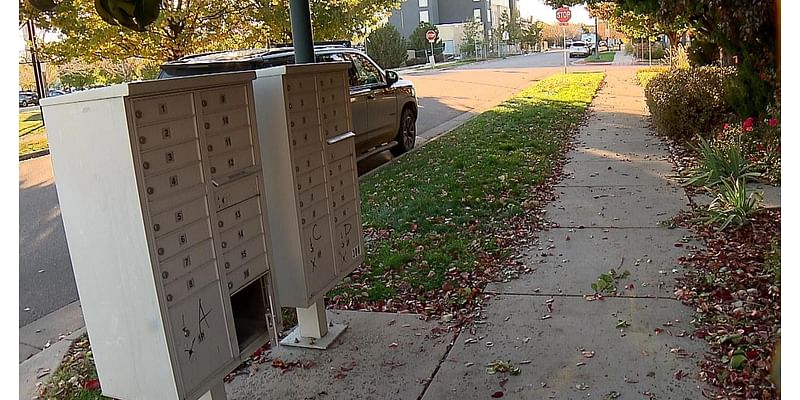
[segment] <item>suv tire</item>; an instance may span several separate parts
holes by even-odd
[[[393,156],[398,156],[412,149],[415,145],[416,133],[416,115],[410,108],[404,108],[401,115],[399,131],[395,139],[398,143],[397,145],[392,147],[390,150]]]
[[[21,105],[21,107],[27,107],[28,105],[28,104],[26,100],[22,100]]]

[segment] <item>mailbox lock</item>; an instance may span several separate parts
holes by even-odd
[[[211,173],[216,173],[216,169],[215,167],[211,167],[210,170]]]
[[[167,279],[169,275],[170,274],[166,271],[162,272],[162,277],[163,279]]]
[[[168,302],[170,302],[174,299],[173,298],[172,294],[167,294],[166,298]]]
[[[151,195],[154,193],[154,188],[152,187],[148,187],[147,189],[147,193]]]
[[[230,262],[225,262],[224,264],[224,268],[226,269],[230,269]]]
[[[213,151],[213,147],[212,145],[208,145],[207,149],[208,149],[209,152],[212,152]]]
[[[153,228],[156,232],[160,230],[160,224],[154,224]]]
[[[141,144],[145,144],[146,142],[147,141],[145,136],[140,136],[139,139],[139,143]]]
[[[221,247],[224,249],[227,248],[227,243],[226,241],[222,241],[221,243]]]
[[[147,161],[143,162],[143,167],[145,170],[149,169],[150,166],[149,162],[145,162]]]
[[[140,110],[136,110],[135,113],[136,118],[141,118],[142,116],[142,112]]]
[[[223,227],[224,223],[223,221],[218,221],[218,225],[221,229]]]
[[[202,107],[206,107],[207,106],[207,102],[204,98],[201,102]]]
[[[207,121],[204,125],[204,127],[206,130],[210,129],[210,123],[207,123]]]
[[[232,282],[228,282],[228,289],[232,289],[233,285],[233,284]]]
[[[163,248],[158,248],[157,252],[159,256],[160,255],[163,255],[165,251],[164,250]]]

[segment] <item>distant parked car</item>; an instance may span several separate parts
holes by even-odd
[[[569,47],[569,56],[570,58],[578,56],[587,57],[592,53],[589,47],[585,42],[579,41],[573,41]]]
[[[53,97],[63,95],[67,93],[61,90],[52,89],[48,91],[48,97]]]
[[[27,107],[33,105],[39,105],[39,98],[37,94],[32,92],[26,91],[19,91],[19,107]]]

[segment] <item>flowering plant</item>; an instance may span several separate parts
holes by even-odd
[[[780,124],[779,115],[773,110],[768,110],[766,118],[760,119],[749,117],[739,122],[731,121],[723,124],[721,129],[715,136],[714,143],[721,146],[735,145],[740,148],[743,154],[747,159],[755,164],[757,170],[763,174],[761,175],[772,183],[780,182],[780,166],[781,162],[780,149]]]

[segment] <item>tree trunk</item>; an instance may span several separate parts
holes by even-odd
[[[670,48],[674,50],[676,49],[679,43],[679,40],[680,36],[678,32],[666,32],[666,35],[670,43]]]

